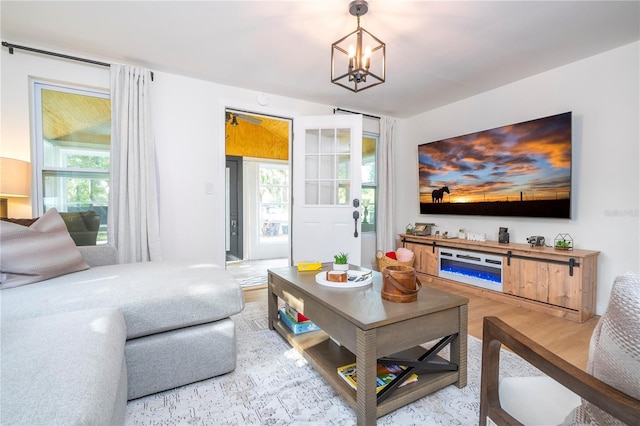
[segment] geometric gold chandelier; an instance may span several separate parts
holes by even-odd
[[[350,14],[357,17],[357,29],[339,40],[332,44],[331,63],[331,81],[351,91],[356,92],[378,85],[385,82],[385,53],[386,48],[384,43],[360,26],[360,17],[368,12],[368,3],[364,0],[356,0],[350,3],[349,10]]]

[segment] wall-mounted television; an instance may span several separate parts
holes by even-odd
[[[571,208],[572,112],[560,114],[418,145],[419,191],[420,214],[508,216],[559,218],[570,218]]]

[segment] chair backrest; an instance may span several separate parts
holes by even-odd
[[[0,218],[0,220],[2,220],[8,222],[15,223],[19,225],[28,227],[32,225],[39,218]]]
[[[616,278],[607,308],[595,328],[591,339],[587,369],[588,373],[617,389],[636,399],[640,399],[640,280],[637,274],[627,273]],[[624,424],[584,399],[582,404],[574,410],[566,423],[581,423],[605,425],[621,425]]]
[[[96,245],[98,234],[101,222],[101,216],[94,211],[90,210],[88,211],[66,212],[59,212],[72,238],[77,246],[89,246]],[[2,220],[18,224],[24,226],[30,226],[39,218],[0,218]]]
[[[66,212],[61,212],[60,214],[66,225],[72,238],[77,246],[83,246],[96,245],[97,237],[100,225],[100,216],[95,211],[89,210],[90,211]]]

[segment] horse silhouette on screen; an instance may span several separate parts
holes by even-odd
[[[450,195],[450,192],[448,186],[444,186],[443,188],[437,189],[432,192],[432,203],[441,203],[443,200],[443,195],[445,192]]]

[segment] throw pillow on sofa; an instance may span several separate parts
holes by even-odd
[[[0,289],[11,288],[40,281],[89,268],[70,236],[64,221],[56,209],[50,209],[28,228],[11,222],[0,222],[0,267],[2,275],[0,282]]]

